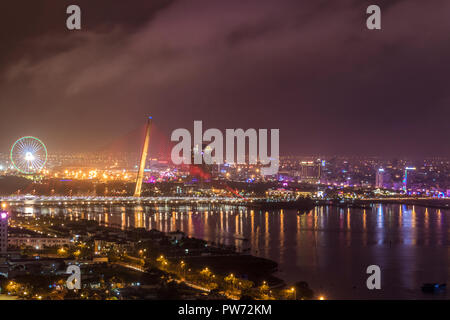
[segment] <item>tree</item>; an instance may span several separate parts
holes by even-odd
[[[270,288],[265,280],[260,287],[258,287],[259,291],[261,297],[265,298],[270,292]]]
[[[8,283],[8,279],[5,277],[4,276],[0,276],[0,293],[3,293],[4,292],[6,287]]]
[[[160,288],[157,293],[158,299],[163,300],[178,300],[182,297],[181,296],[175,282],[171,281],[165,285]]]
[[[314,291],[310,288],[309,287],[308,283],[304,281],[300,281],[295,284],[295,286],[297,294],[297,299],[312,299],[314,296]]]

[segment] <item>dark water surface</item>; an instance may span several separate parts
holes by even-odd
[[[251,254],[271,259],[279,263],[279,271],[276,275],[289,283],[302,280],[307,281],[313,289],[331,299],[399,299],[446,298],[446,294],[430,295],[422,293],[420,287],[425,282],[449,283],[449,243],[450,212],[445,210],[399,205],[373,205],[372,209],[345,209],[334,207],[318,207],[305,214],[299,214],[293,210],[264,212],[226,207],[212,209],[204,208],[161,208],[139,207],[130,208],[120,207],[97,207],[64,209],[35,207],[25,209],[43,214],[56,214],[61,211],[74,219],[89,219],[120,228],[141,227],[169,231],[181,230],[189,236],[234,246],[241,251],[248,249]],[[370,265],[379,265],[382,273],[381,290],[368,290],[366,286],[366,268]]]

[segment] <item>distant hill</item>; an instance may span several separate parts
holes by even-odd
[[[0,176],[0,195],[10,195],[17,191],[19,189],[23,190],[27,188],[27,186],[31,185],[32,181],[22,177],[12,176]]]

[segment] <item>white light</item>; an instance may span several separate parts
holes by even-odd
[[[30,152],[26,152],[25,156],[25,160],[28,161],[34,161],[35,159],[34,155]]]

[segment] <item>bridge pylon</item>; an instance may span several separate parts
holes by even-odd
[[[143,146],[141,152],[140,164],[137,176],[134,197],[140,197],[141,195],[142,184],[143,180],[146,161],[147,159],[149,143],[150,135],[150,131],[152,118],[151,115],[148,119],[146,128],[146,132]]]

